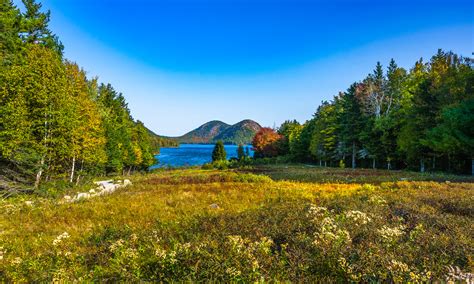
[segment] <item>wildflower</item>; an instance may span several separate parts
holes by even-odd
[[[240,276],[241,275],[241,271],[240,271],[233,267],[230,267],[226,269],[226,273],[231,276],[234,277]]]
[[[310,217],[319,217],[324,216],[327,212],[328,211],[326,207],[319,207],[314,205],[310,205],[307,216]]]
[[[366,213],[360,211],[354,210],[346,213],[346,218],[353,220],[356,224],[357,225],[361,224],[363,225],[368,223],[372,220],[371,219]]]
[[[347,230],[338,228],[338,227],[333,218],[329,217],[325,217],[321,222],[321,227],[320,232],[315,233],[315,241],[313,242],[316,246],[321,243],[325,244],[330,243],[334,241],[343,243],[347,243],[351,242],[350,234]]]
[[[159,247],[156,249],[155,250],[155,256],[156,256],[161,259],[165,259],[167,254],[165,253],[167,252]]]
[[[53,245],[56,246],[61,243],[63,239],[69,238],[71,236],[66,232],[62,233],[62,234],[57,236],[53,241]]]
[[[374,204],[382,205],[386,205],[387,203],[387,201],[380,197],[376,195],[374,195],[370,197],[369,201]]]
[[[254,271],[258,269],[259,268],[259,264],[257,260],[253,260],[252,263],[252,270],[254,270]]]
[[[21,264],[22,263],[22,259],[19,257],[14,258],[11,262],[12,264],[17,265]]]
[[[382,228],[377,230],[377,231],[382,238],[387,241],[393,241],[393,239],[397,238],[403,235],[404,234],[403,230],[405,229],[405,226],[401,225],[397,227],[393,228],[391,228],[387,226],[384,225]]]
[[[127,248],[129,249],[126,249],[124,253],[125,255],[126,256],[130,258],[138,258],[138,254],[136,249],[131,248]]]
[[[122,247],[124,244],[124,240],[120,239],[118,240],[109,246],[110,251],[113,252],[117,250],[117,249]]]
[[[232,247],[235,251],[240,252],[244,247],[244,242],[242,238],[243,237],[236,235],[238,236],[228,236],[228,239]]]
[[[390,264],[389,265],[390,270],[394,272],[408,272],[409,270],[409,268],[407,264],[400,261],[395,260],[391,260]]]
[[[25,200],[25,205],[29,206],[33,206],[33,201],[28,201],[30,200],[26,201]]]

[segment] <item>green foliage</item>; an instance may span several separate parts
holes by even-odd
[[[246,157],[243,145],[241,144],[239,144],[237,151],[237,156],[238,160],[242,160]]]
[[[291,157],[292,161],[317,162],[321,165],[337,166],[341,164],[362,167],[394,169],[412,168],[449,171],[460,173],[471,173],[471,156],[473,144],[472,117],[472,102],[474,98],[474,73],[471,59],[458,57],[455,53],[440,51],[426,64],[420,59],[409,72],[399,67],[392,58],[385,73],[379,61],[373,72],[364,79],[351,85],[346,92],[339,93],[331,102],[323,102],[313,117],[301,127],[296,121],[285,121],[278,132],[284,137],[279,142],[280,151],[274,151],[276,155]],[[257,152],[256,158],[263,157]]]
[[[20,181],[23,185],[34,184],[37,190],[43,180],[63,180],[73,183],[78,183],[87,175],[110,173],[129,173],[135,170],[145,170],[154,163],[154,154],[159,150],[152,136],[140,121],[135,122],[131,116],[124,98],[109,85],[98,85],[96,79],[88,79],[84,71],[76,64],[62,59],[63,47],[56,36],[49,30],[49,12],[42,12],[42,5],[33,0],[23,0],[25,8],[23,13],[8,0],[0,1],[1,16],[0,21],[1,32],[0,51],[2,60],[0,64],[0,167],[1,175],[12,181]]]
[[[212,160],[213,162],[222,161],[226,161],[227,159],[227,155],[225,150],[224,145],[222,141],[218,141],[215,145],[215,146],[212,152]]]

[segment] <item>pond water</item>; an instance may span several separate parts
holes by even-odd
[[[157,168],[170,166],[173,167],[192,166],[201,165],[211,162],[212,158],[211,157],[214,146],[213,144],[182,144],[178,147],[166,147],[160,148],[160,154],[155,156],[158,161],[158,163],[150,168]],[[237,145],[224,145],[227,155],[227,160],[233,157],[237,157]],[[245,145],[243,149],[248,148],[250,152],[250,156],[253,156],[253,152],[250,145]]]

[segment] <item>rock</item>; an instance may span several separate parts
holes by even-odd
[[[214,203],[208,206],[212,209],[219,209],[220,208],[218,204],[217,204]]]
[[[71,199],[72,198],[68,195],[66,195],[63,197],[66,201],[70,201]]]
[[[75,198],[77,200],[82,199],[86,199],[90,198],[90,194],[88,193],[78,193]]]
[[[125,179],[123,185],[126,186],[132,185],[132,183],[129,179]]]
[[[94,194],[97,192],[93,189],[90,189],[89,192],[90,194]]]
[[[405,178],[400,178],[401,181],[407,181],[409,179]]]
[[[103,180],[105,181],[100,181],[94,182],[94,184],[99,185],[111,183],[113,183],[113,180]]]
[[[29,206],[33,206],[33,201],[25,201],[25,205]]]

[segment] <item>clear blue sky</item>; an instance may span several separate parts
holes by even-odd
[[[302,122],[310,118],[322,100],[329,100],[339,91],[345,90],[352,82],[360,80],[372,70],[378,60],[386,65],[392,56],[401,67],[409,68],[420,56],[428,59],[439,47],[469,57],[474,49],[474,5],[472,1],[395,1],[377,1],[219,0],[128,0],[43,0],[43,6],[51,11],[51,27],[64,44],[66,57],[82,66],[90,76],[99,76],[101,82],[109,82],[126,97],[134,118],[141,120],[155,132],[165,135],[180,135],[210,120],[219,119],[231,124],[247,118],[253,119],[265,126],[278,125],[286,119],[296,119]]]

